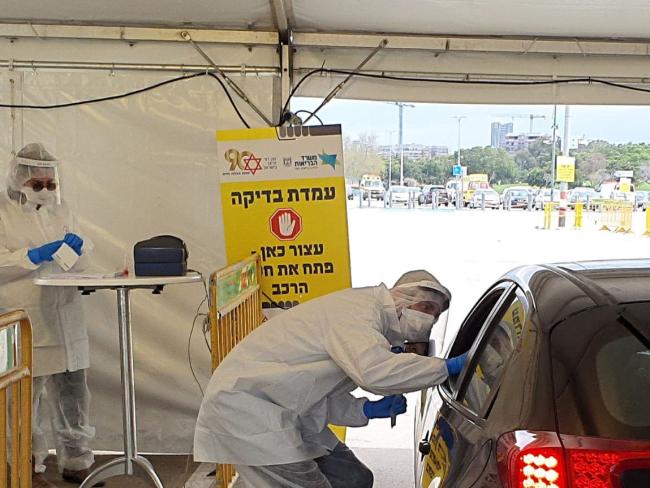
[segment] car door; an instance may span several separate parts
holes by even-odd
[[[418,450],[421,443],[426,450],[429,442],[433,436],[432,429],[442,405],[442,399],[438,388],[430,388],[422,391],[420,400],[416,408],[415,431],[415,478],[417,486],[429,487],[433,478],[444,478],[447,464],[447,450],[444,444],[432,443],[432,447],[438,449],[424,454]],[[505,293],[511,286],[510,281],[496,284],[481,297],[463,322],[454,340],[447,356],[449,357],[461,354],[469,349],[475,341],[487,319],[491,314]],[[457,382],[458,378],[450,378],[445,384],[445,388],[452,392],[457,392],[458,386]]]
[[[494,401],[507,363],[518,343],[528,310],[528,305],[524,294],[512,283],[502,283],[495,292],[501,295],[484,319],[482,325],[470,349],[466,365],[454,384],[453,379],[436,388],[431,396],[431,401],[425,407],[425,422],[432,426],[430,432],[426,431],[421,447],[427,453],[422,456],[424,461],[419,486],[426,488],[450,487],[461,488],[473,486],[481,475],[489,459],[493,444],[488,428],[490,408]],[[450,355],[457,355],[455,342]],[[458,346],[467,347],[462,341]],[[457,340],[467,340],[459,336]]]

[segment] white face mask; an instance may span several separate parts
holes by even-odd
[[[27,201],[35,205],[42,205],[40,206],[53,205],[56,201],[56,196],[55,192],[48,191],[47,189],[44,189],[39,192],[35,192],[32,188],[27,187],[23,187],[21,191],[26,197]]]
[[[437,319],[433,316],[429,314],[409,308],[402,309],[401,318],[399,319],[402,331],[405,336],[404,338],[410,341],[428,341],[433,326]]]

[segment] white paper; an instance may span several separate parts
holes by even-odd
[[[79,256],[67,243],[63,243],[57,251],[53,255],[54,259],[64,271],[68,271],[78,262]]]

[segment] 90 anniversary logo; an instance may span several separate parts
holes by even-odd
[[[228,149],[224,155],[226,161],[230,163],[229,171],[235,171],[238,169],[255,175],[256,172],[263,169],[261,162],[263,158],[256,157],[251,151],[239,151],[235,149]]]

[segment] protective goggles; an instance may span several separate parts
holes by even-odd
[[[46,182],[41,181],[37,180],[32,180],[34,181],[29,181],[25,183],[25,187],[26,186],[30,187],[33,191],[38,192],[43,191],[41,190],[46,189],[49,191],[54,191],[57,189],[57,185],[54,180],[50,180]]]

